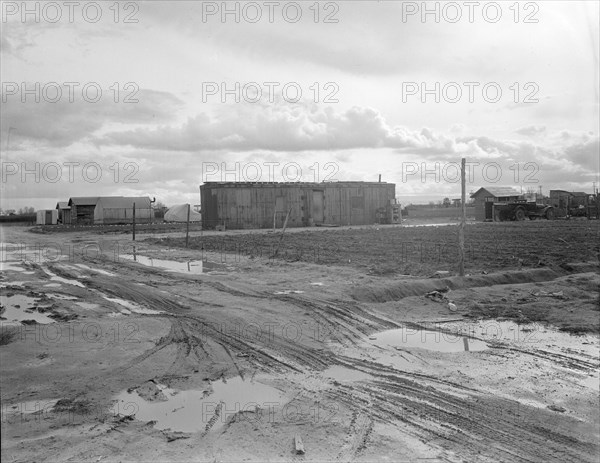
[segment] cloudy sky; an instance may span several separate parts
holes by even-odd
[[[2,104],[1,114],[2,208],[49,207],[71,196],[118,195],[148,195],[168,204],[199,201],[198,186],[205,181],[291,181],[354,180],[394,182],[401,202],[421,202],[461,196],[456,167],[463,156],[469,163],[468,190],[492,184],[546,192],[555,188],[592,192],[593,181],[599,186],[598,1],[481,2],[472,7],[461,2],[345,1],[311,2],[207,2],[193,1],[81,2],[74,7],[62,2],[2,2],[1,66]]]

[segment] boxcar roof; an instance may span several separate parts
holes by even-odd
[[[266,182],[206,182],[200,187],[209,187],[213,188],[217,187],[230,188],[265,188],[274,187],[278,188],[285,187],[314,187],[318,188],[329,187],[348,187],[371,186],[390,186],[396,184],[385,182],[373,182],[351,181],[343,181],[339,182]]]

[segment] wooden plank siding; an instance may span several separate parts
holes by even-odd
[[[133,222],[133,206],[129,208],[109,208],[97,207],[95,211],[94,222],[96,224],[128,224]],[[140,208],[136,207],[136,223],[151,223],[152,219],[152,212],[150,208]]]
[[[272,228],[275,220],[275,226],[281,228],[289,210],[288,227],[301,227],[315,224],[358,225],[375,223],[377,218],[377,209],[386,206],[395,196],[395,185],[387,183],[347,182],[325,183],[257,183],[210,182],[201,186],[201,194],[203,221],[203,228],[211,229],[220,224],[233,229]]]

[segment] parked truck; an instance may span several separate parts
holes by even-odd
[[[548,220],[553,220],[555,217],[555,212],[552,206],[543,204],[539,204],[534,201],[521,200],[517,200],[506,203],[494,203],[494,221],[506,221],[510,220],[517,221],[522,221],[528,218],[532,220],[544,218]]]

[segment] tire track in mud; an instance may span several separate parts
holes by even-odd
[[[365,336],[375,331],[400,327],[401,325],[390,320],[376,315],[363,309],[356,303],[349,301],[308,300],[307,298],[285,295],[268,295],[270,297],[308,311],[307,315],[314,319],[323,329],[322,333],[326,338],[328,334],[339,343],[347,342],[354,345]]]
[[[329,398],[343,403],[356,413],[368,416],[373,419],[392,424],[399,423],[405,424],[404,431],[439,448],[456,452],[469,461],[520,461],[560,461],[569,462],[594,461],[600,448],[597,444],[578,440],[576,420],[567,418],[562,429],[553,430],[542,423],[553,421],[552,412],[522,405],[513,401],[474,393],[456,395],[412,379],[396,378],[393,382],[389,379],[343,385],[325,392]],[[532,413],[538,415],[534,418],[527,415]],[[346,459],[349,453],[344,453],[342,458]],[[350,425],[350,432],[357,434]]]
[[[596,371],[600,366],[598,359],[583,353],[576,353],[580,358],[571,355],[567,355],[555,352],[551,352],[540,349],[528,350],[510,347],[500,344],[494,344],[493,347],[497,349],[501,349],[522,354],[534,356],[546,360],[552,361],[564,367],[576,370],[587,372],[591,370]],[[580,357],[585,357],[585,359]]]
[[[481,461],[562,461],[567,462],[594,461],[599,449],[598,445],[580,440],[576,434],[577,422],[566,416],[561,416],[560,427],[552,426],[553,412],[521,405],[517,402],[486,395],[474,389],[427,375],[388,369],[383,365],[341,356],[295,343],[281,337],[273,336],[268,347],[254,343],[216,328],[221,321],[219,315],[211,312],[192,314],[190,308],[166,298],[156,289],[102,277],[85,282],[90,287],[164,311],[165,314],[147,316],[164,318],[172,323],[169,333],[158,340],[156,345],[120,368],[128,369],[173,344],[178,350],[170,368],[183,369],[186,363],[218,357],[217,349],[223,349],[239,373],[242,369],[234,361],[234,353],[249,354],[247,361],[260,369],[271,371],[278,369],[297,371],[307,368],[319,370],[331,364],[339,364],[372,374],[373,381],[339,385],[323,392],[329,398],[345,405],[360,417],[351,422],[346,443],[338,455],[338,461],[349,461],[357,458],[367,446],[369,435],[376,421],[391,424],[441,450],[459,454],[465,459]],[[338,301],[312,301],[293,296],[278,296],[246,293],[213,281],[209,286],[237,297],[271,298],[306,310],[309,315],[332,329],[340,342],[346,341],[356,344],[360,338],[370,331],[402,326],[370,313],[355,304]],[[198,301],[188,298],[181,301],[196,306]],[[529,420],[526,413],[539,415]]]
[[[195,361],[210,359],[215,350],[207,346],[216,343],[226,350],[227,355],[239,373],[240,369],[234,358],[237,353],[248,357],[250,362],[261,368],[275,365],[296,371],[301,371],[307,367],[318,370],[336,363],[331,354],[321,349],[310,348],[275,335],[270,336],[265,345],[256,346],[254,342],[216,328],[223,320],[213,314],[206,313],[199,315],[190,313],[190,309],[182,304],[193,306],[202,305],[210,307],[220,306],[190,298],[175,302],[162,296],[157,289],[143,285],[121,284],[113,279],[100,277],[91,282],[88,286],[127,300],[132,300],[153,309],[167,312],[163,316],[171,319],[172,327],[170,333],[158,342],[156,346],[129,363],[133,365],[142,361],[171,344],[177,345],[178,349],[172,368],[182,364],[191,354],[195,354]],[[372,331],[401,326],[393,322],[364,310],[356,302],[334,301],[321,301],[315,302],[283,295],[279,296],[268,293],[251,293],[238,290],[219,282],[203,281],[209,287],[235,297],[275,300],[307,310],[309,315],[320,324],[319,328],[326,327],[316,335],[318,341],[330,334],[339,342],[347,341],[354,344],[366,334]]]
[[[174,345],[178,347],[170,369],[184,368],[186,362],[198,363],[205,360],[221,360],[226,357],[241,376],[243,372],[235,359],[239,353],[255,366],[264,369],[282,368],[299,372],[306,368],[320,369],[332,363],[327,352],[291,341],[274,333],[263,339],[247,339],[239,333],[218,329],[226,320],[221,316],[212,312],[192,312],[189,306],[222,307],[222,305],[203,302],[192,298],[183,298],[176,302],[161,294],[160,290],[144,285],[138,285],[99,275],[86,283],[87,287],[115,297],[134,302],[165,313],[138,316],[166,319],[172,324],[169,333],[157,341],[156,346],[141,354],[120,368],[120,372],[133,367],[170,345]],[[251,295],[212,281],[210,286],[238,297],[247,297]],[[55,270],[68,278],[73,278],[69,271],[62,266]],[[260,298],[264,296],[253,295]]]
[[[353,409],[346,438],[339,452],[336,457],[337,461],[349,462],[355,460],[362,450],[363,451],[367,446],[369,437],[374,427],[374,420],[368,415],[362,414]]]
[[[461,455],[469,461],[510,461],[594,461],[600,447],[592,442],[581,441],[576,428],[581,424],[575,419],[561,417],[560,422],[551,411],[528,406],[516,401],[492,396],[483,391],[425,374],[397,370],[378,363],[338,356],[345,367],[353,368],[373,376],[371,382],[357,382],[350,385],[337,383],[338,388],[325,391],[328,398],[344,404],[352,410],[354,416],[367,415],[374,420],[396,425],[401,424],[404,431],[443,450],[469,449]],[[338,456],[340,461],[349,461],[355,458],[347,442]],[[348,433],[358,439],[359,434],[351,421]],[[562,428],[555,428],[555,423],[561,423]]]

